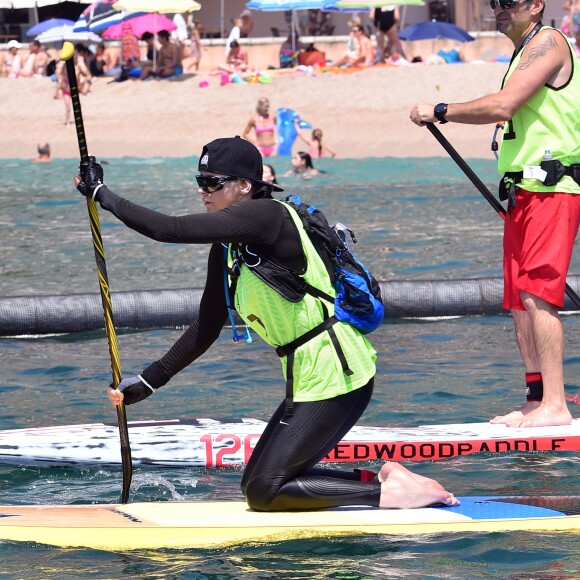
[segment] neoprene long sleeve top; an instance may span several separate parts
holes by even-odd
[[[250,244],[259,255],[272,257],[295,271],[302,271],[305,264],[299,235],[290,215],[283,205],[271,199],[249,200],[216,212],[178,216],[170,216],[133,203],[115,194],[104,185],[98,191],[97,200],[105,210],[109,211],[130,228],[147,237],[160,242],[188,244],[212,244],[208,259],[207,278],[200,304],[199,317],[185,332],[162,358],[148,366],[142,373],[143,378],[154,388],[162,387],[176,374],[202,355],[218,337],[227,317],[227,310],[224,288],[224,265],[223,244],[233,243]]]

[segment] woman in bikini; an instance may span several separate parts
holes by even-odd
[[[267,98],[263,97],[258,100],[255,114],[250,118],[242,137],[254,144],[259,150],[263,157],[275,156],[277,154],[276,115],[270,113],[270,103]],[[252,139],[250,135],[253,129],[257,138]]]

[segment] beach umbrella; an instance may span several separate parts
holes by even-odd
[[[403,26],[406,16],[407,5],[424,6],[424,0],[342,0],[327,0],[323,10],[329,12],[357,13],[361,11],[365,11],[372,7],[376,8],[386,6],[402,6],[401,21],[398,26]]]
[[[0,0],[0,8],[5,9],[22,9],[42,7],[62,3],[66,1],[69,1],[77,3],[88,4],[94,0]]]
[[[78,42],[84,42],[88,41],[95,42],[100,42],[101,38],[96,34],[89,31],[83,32],[75,32],[72,25],[64,25],[52,28],[38,35],[35,39],[41,43],[53,43],[65,41]]]
[[[157,14],[168,13],[180,13],[196,11],[201,9],[201,5],[194,0],[117,0],[113,5],[114,8],[131,12],[145,12]],[[156,51],[154,51],[153,67],[155,68]]]
[[[143,34],[147,32],[155,34],[162,30],[172,31],[177,28],[176,24],[170,19],[162,15],[148,13],[128,19],[134,35],[141,39]],[[121,23],[113,25],[106,29],[102,35],[104,39],[113,40],[120,39],[123,35],[123,24],[126,20]]]
[[[291,25],[292,47],[293,53],[295,50],[295,23],[294,12],[298,10],[317,9],[322,9],[325,3],[328,3],[328,0],[251,0],[246,3],[246,8],[261,11],[292,11]]]
[[[413,24],[400,31],[399,36],[401,40],[411,41],[428,40],[435,40],[441,38],[453,40],[460,42],[467,42],[476,40],[464,30],[457,26],[449,23],[432,20]]]
[[[171,13],[179,13],[196,11],[201,9],[201,5],[194,0],[117,0],[113,5],[114,8],[131,12]]]
[[[29,29],[26,33],[27,36],[36,36],[43,32],[55,27],[65,25],[73,26],[75,22],[69,19],[59,18],[52,18],[47,20],[40,22]]]
[[[372,7],[414,5],[423,5],[425,4],[424,0],[327,0],[324,5],[323,10],[325,11],[348,12],[360,12]]]
[[[114,0],[100,0],[93,3],[83,11],[74,26],[75,32],[90,31],[97,32],[103,30],[112,25],[121,22],[126,15],[126,12],[112,7]]]
[[[325,0],[251,0],[246,3],[246,8],[261,11],[285,11],[294,10],[317,9],[321,9],[328,0],[324,1]]]
[[[34,9],[34,20],[37,24],[39,22],[38,15],[38,7],[42,7],[61,3],[66,1],[70,1],[78,3],[87,4],[93,0],[0,0],[0,9],[27,9],[31,8]]]

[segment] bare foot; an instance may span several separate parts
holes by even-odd
[[[459,501],[452,494],[448,492],[436,481],[413,473],[397,463],[387,463],[381,469],[378,477],[381,482],[381,490],[380,507],[388,509],[408,509],[425,507],[439,503],[449,506],[459,505]]]
[[[505,415],[501,416],[497,416],[489,421],[494,424],[509,424],[514,421],[522,420],[527,414],[536,409],[540,406],[540,401],[529,401],[521,407]]]
[[[397,463],[393,462],[386,462],[381,468],[377,476],[378,481],[383,482],[387,481],[388,477],[394,470],[403,471],[417,482],[440,490],[444,489],[440,483],[433,479],[414,473]]]
[[[528,427],[542,427],[551,426],[568,425],[572,423],[572,416],[566,407],[558,407],[546,404],[541,404],[535,409],[526,414],[521,418],[515,418],[505,424],[509,427],[525,428]]]

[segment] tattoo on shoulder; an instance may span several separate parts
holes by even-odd
[[[541,44],[530,49],[527,54],[525,60],[521,60],[517,68],[519,70],[524,70],[528,68],[538,59],[546,55],[550,51],[557,49],[558,46],[555,38],[551,33],[546,35]]]

